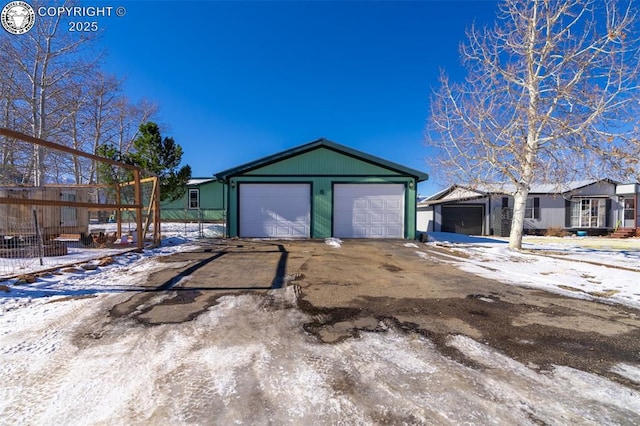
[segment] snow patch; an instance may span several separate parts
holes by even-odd
[[[222,238],[224,237],[226,232],[226,228],[224,225],[220,224],[212,224],[214,225],[210,225],[203,229],[203,237],[208,238]]]
[[[343,241],[337,238],[332,238],[327,238],[325,239],[325,243],[330,246],[336,248],[341,248]]]
[[[552,237],[535,237],[535,244],[525,242],[523,252],[510,251],[505,242],[498,239],[483,237],[474,237],[445,233],[429,233],[431,243],[464,254],[463,258],[439,252],[438,256],[465,271],[488,278],[516,285],[540,289],[570,297],[589,300],[599,300],[621,304],[640,309],[640,294],[637,290],[637,284],[640,280],[640,240],[628,242],[622,250],[602,249],[565,244],[560,248],[552,243],[557,240]],[[587,239],[571,239],[577,244]]]
[[[422,259],[428,259],[429,257],[427,253],[419,251],[415,251],[415,254]]]
[[[621,376],[626,378],[640,385],[640,367],[622,363],[620,363],[611,368],[610,371]]]

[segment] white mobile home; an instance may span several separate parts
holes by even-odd
[[[525,232],[533,234],[542,234],[551,229],[565,229],[570,232],[585,231],[591,234],[606,234],[621,228],[636,229],[640,220],[638,206],[639,184],[620,184],[608,179],[571,182],[559,188],[555,185],[536,185],[532,187],[527,202],[525,216]],[[454,185],[421,201],[418,205],[418,231],[437,231],[481,235],[508,235],[512,215],[513,199],[508,190],[502,191],[492,191],[470,188],[458,185]]]

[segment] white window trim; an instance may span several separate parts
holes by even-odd
[[[524,218],[527,219],[533,219],[535,218],[534,207],[534,199],[529,197],[526,199],[525,208],[525,213]]]
[[[635,198],[626,198],[623,202],[623,214],[624,220],[632,220],[634,219],[635,209]],[[628,218],[626,213],[630,213],[628,216],[631,216],[629,217]]]
[[[586,197],[572,199],[571,210],[571,228],[604,228],[606,221],[606,199],[596,197],[592,198]],[[594,207],[597,209],[597,215],[592,214]],[[583,204],[584,201],[588,201],[588,204]]]
[[[197,188],[193,189],[193,188],[188,190],[188,200],[187,198],[188,209],[192,210],[196,210],[200,209],[200,204],[199,189]],[[196,198],[197,206],[193,208],[191,201],[192,201],[191,194],[195,192],[196,194]]]

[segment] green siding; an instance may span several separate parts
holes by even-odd
[[[222,182],[212,181],[197,185],[189,185],[184,195],[179,199],[172,202],[161,202],[161,220],[166,221],[195,221],[199,220],[208,221],[217,221],[224,220],[225,214],[225,207],[224,205],[225,195],[224,196],[225,186]],[[199,189],[200,209],[188,209],[188,199],[189,189]]]
[[[397,175],[397,172],[326,148],[320,148],[289,158],[249,171],[245,175],[331,175]]]
[[[415,239],[416,219],[416,182],[412,177],[400,176],[364,176],[360,177],[346,176],[334,176],[320,177],[298,176],[294,177],[280,176],[256,176],[247,175],[231,178],[233,183],[229,188],[229,205],[228,228],[229,236],[233,237],[238,236],[238,183],[250,183],[310,183],[312,187],[311,210],[311,238],[327,238],[332,236],[332,216],[333,212],[332,205],[332,184],[337,183],[405,183],[405,237],[409,239]]]
[[[319,140],[312,143],[264,158],[220,173],[219,176],[228,181],[226,197],[228,201],[227,232],[230,237],[238,236],[239,211],[238,188],[243,183],[309,183],[311,187],[311,216],[310,233],[312,238],[326,238],[332,236],[333,203],[333,185],[337,183],[388,183],[403,184],[405,188],[405,238],[414,239],[416,228],[416,179],[427,180],[427,174],[353,150],[325,140]]]
[[[163,209],[161,212],[161,220],[171,222],[180,222],[184,221],[191,222],[201,221],[212,222],[224,221],[225,217],[225,213],[224,209],[202,209],[198,210],[194,209]]]

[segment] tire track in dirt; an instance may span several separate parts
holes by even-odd
[[[51,302],[28,308],[43,311],[56,310],[56,315],[46,322],[36,322],[26,330],[22,328],[19,334],[12,334],[3,337],[5,346],[0,350],[0,374],[3,378],[3,395],[0,402],[5,405],[0,412],[0,417],[24,424],[27,419],[40,416],[48,407],[42,403],[58,392],[58,383],[69,371],[69,366],[77,349],[71,342],[75,330],[84,319],[96,313],[94,300],[82,299],[64,302]],[[46,363],[38,365],[30,362],[30,354],[46,355]],[[12,315],[11,311],[5,315]],[[60,310],[65,310],[61,315]]]

